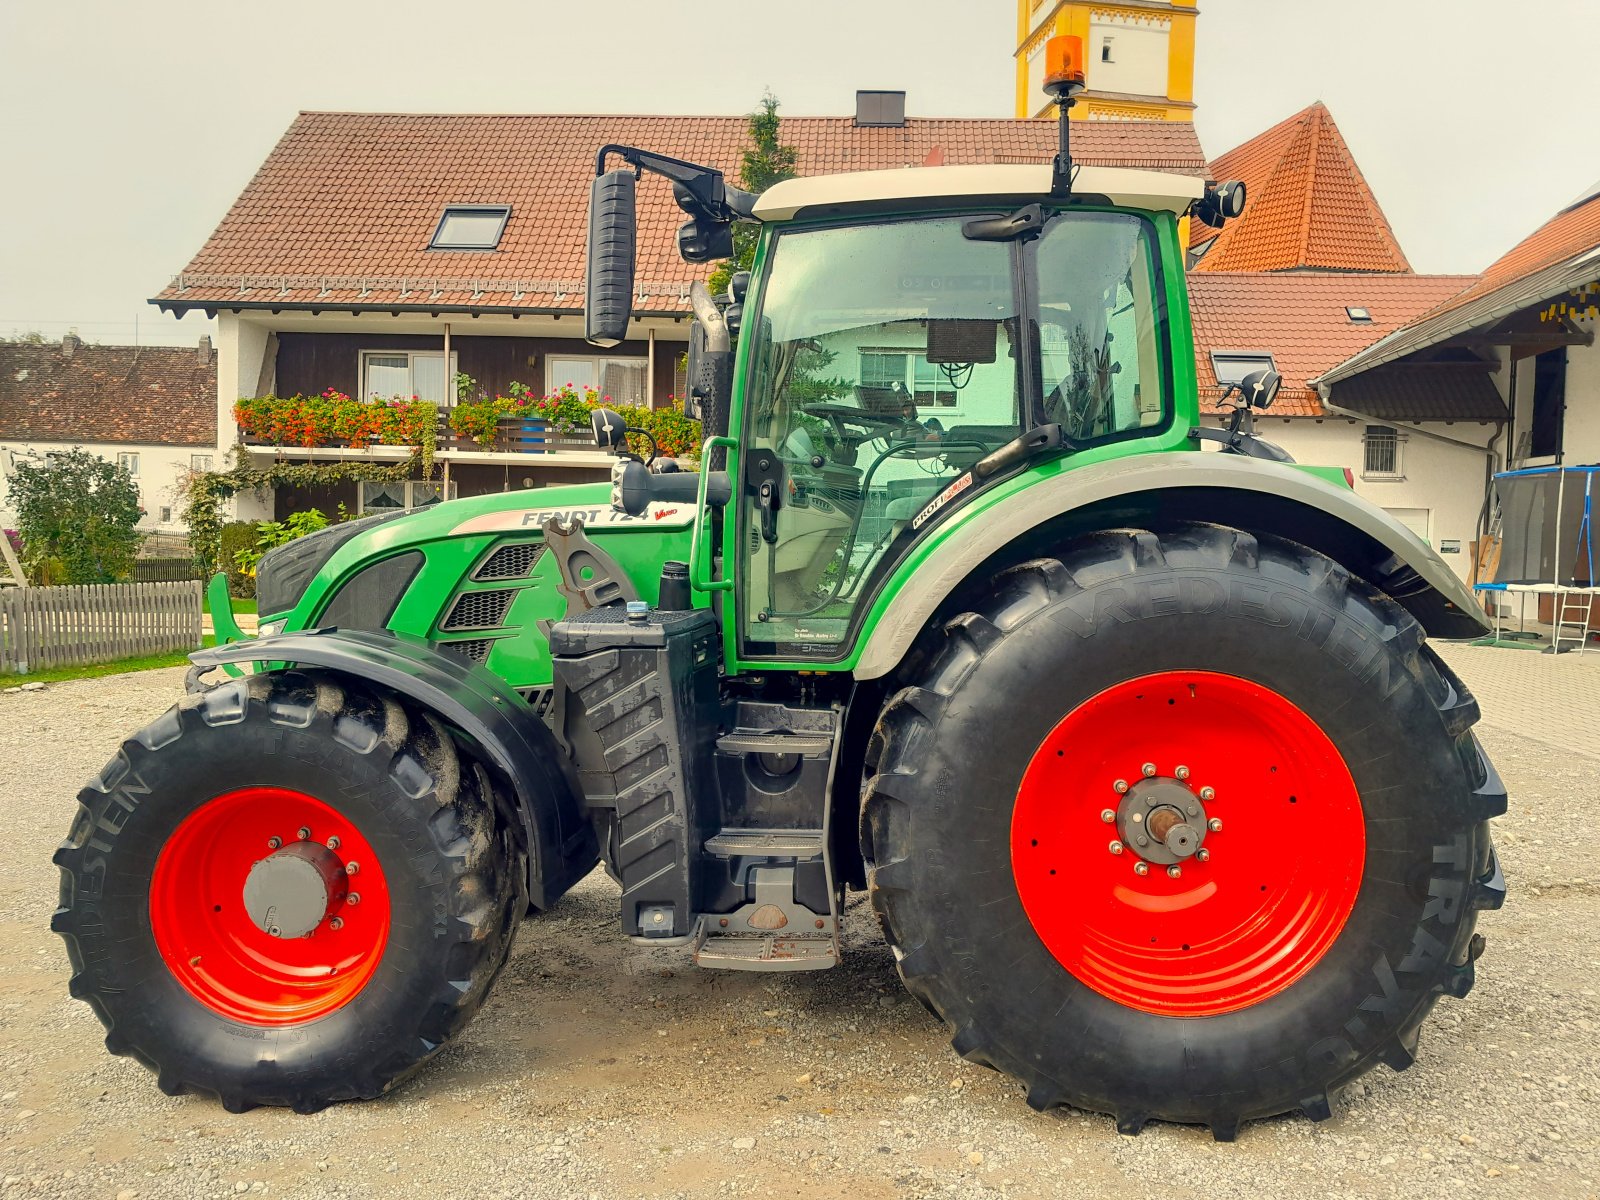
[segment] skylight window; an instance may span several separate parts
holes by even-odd
[[[1249,374],[1264,369],[1277,370],[1272,354],[1264,352],[1211,351],[1211,357],[1215,375],[1220,384],[1226,385],[1240,382]]]
[[[1373,323],[1373,319],[1369,310],[1365,307],[1353,306],[1346,306],[1347,317],[1352,323],[1365,324]]]
[[[429,249],[483,251],[497,248],[510,213],[510,206],[453,205],[446,207],[430,244]]]

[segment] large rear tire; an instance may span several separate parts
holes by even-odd
[[[1420,1025],[1440,993],[1465,996],[1483,941],[1472,932],[1479,909],[1498,907],[1504,893],[1485,821],[1505,810],[1505,792],[1470,730],[1478,709],[1405,610],[1315,551],[1231,529],[1188,524],[1162,533],[1117,530],[1076,542],[1062,558],[1030,561],[998,578],[990,602],[947,623],[944,643],[886,707],[869,750],[862,833],[871,891],[907,987],[952,1028],[957,1052],[1021,1079],[1035,1108],[1064,1104],[1115,1115],[1119,1130],[1135,1134],[1149,1118],[1205,1124],[1227,1141],[1244,1120],[1300,1109],[1316,1120],[1329,1116],[1333,1092],[1380,1061],[1401,1070],[1414,1060]]]
[[[468,1023],[503,964],[526,903],[523,852],[497,811],[494,781],[435,718],[390,696],[316,673],[282,672],[237,679],[189,697],[132,738],[79,796],[80,810],[55,860],[62,872],[61,901],[52,925],[66,940],[73,971],[71,993],[89,1003],[107,1029],[107,1048],[145,1062],[169,1095],[191,1090],[216,1095],[231,1112],[271,1104],[311,1113],[336,1100],[377,1097],[413,1071]]]

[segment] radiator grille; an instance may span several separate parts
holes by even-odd
[[[438,643],[442,648],[459,654],[475,662],[481,663],[485,661],[494,639],[480,639],[464,640]]]
[[[465,592],[457,598],[440,629],[448,631],[463,630],[491,629],[503,626],[507,612],[516,593],[512,590]]]
[[[524,543],[503,545],[495,550],[477,569],[473,575],[474,580],[486,581],[522,578],[528,576],[545,548],[542,543],[526,542]]]

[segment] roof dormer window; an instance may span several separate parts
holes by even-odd
[[[1347,306],[1346,310],[1349,321],[1356,324],[1373,324],[1373,318],[1368,308],[1356,306]]]
[[[511,210],[509,205],[452,205],[446,207],[429,245],[429,249],[457,251],[484,251],[497,249]]]

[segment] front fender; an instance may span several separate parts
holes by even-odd
[[[547,727],[500,677],[461,656],[436,649],[423,641],[387,632],[331,629],[281,635],[198,651],[189,657],[201,670],[236,663],[274,663],[319,668],[389,689],[429,709],[455,729],[509,782],[514,794],[520,827],[528,851],[530,899],[536,908],[546,909],[599,861],[593,826],[585,814],[574,770]]]
[[[895,669],[917,636],[955,590],[985,564],[1055,524],[1099,509],[1115,525],[1139,519],[1208,521],[1289,538],[1331,557],[1408,608],[1431,637],[1452,638],[1480,637],[1491,629],[1469,588],[1431,548],[1382,509],[1301,467],[1242,456],[1194,453],[1138,454],[1043,474],[985,504],[975,503],[923,554],[907,559],[881,594],[866,625],[871,630],[853,670],[858,679],[881,678]]]

